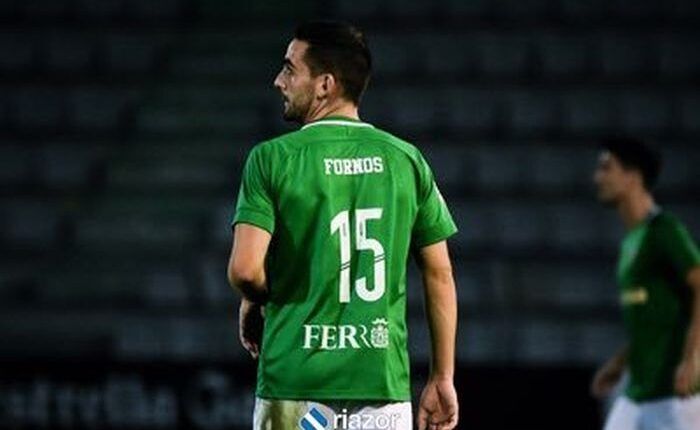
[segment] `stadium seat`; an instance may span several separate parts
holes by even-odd
[[[610,2],[603,0],[560,0],[558,4],[559,13],[563,20],[567,22],[586,23],[590,25],[603,19],[604,17],[609,16],[610,10]]]
[[[89,22],[98,22],[113,21],[125,16],[126,10],[126,0],[102,0],[98,2],[90,0],[75,0],[75,8],[76,14],[82,21]]]
[[[464,89],[457,87],[449,87],[440,93],[441,101],[440,103],[446,107],[444,121],[446,126],[455,133],[476,134],[484,134],[498,130],[504,119],[504,111],[503,92],[494,90]]]
[[[47,72],[59,74],[68,73],[89,74],[94,65],[95,55],[96,52],[95,45],[91,37],[85,34],[68,34],[65,33],[53,35],[47,40],[46,57]]]
[[[129,9],[129,13],[136,21],[151,22],[156,22],[161,25],[165,22],[174,22],[180,17],[183,11],[183,6],[186,0],[132,0],[128,3]]]
[[[689,136],[696,139],[700,134],[700,121],[697,119],[700,118],[700,93],[696,92],[689,92],[681,95],[681,123],[682,131]]]
[[[493,4],[495,18],[501,21],[511,21],[516,20],[519,22],[541,22],[546,21],[550,13],[551,1],[547,0],[538,0],[526,2],[515,0],[504,0]]]
[[[544,219],[542,215],[542,208],[535,204],[522,202],[514,203],[503,203],[492,206],[492,211],[491,215],[494,219],[493,229],[491,238],[499,248],[506,250],[514,250],[537,249],[541,244],[543,240],[545,229]]]
[[[195,316],[176,316],[172,317],[142,316],[138,317],[125,318],[119,325],[115,324],[111,327],[111,334],[114,341],[113,347],[116,357],[123,360],[174,360],[184,362],[190,362],[194,360],[225,361],[232,363],[239,363],[248,358],[244,350],[236,342],[232,342],[236,335],[231,321],[227,317]]]
[[[61,219],[61,214],[55,202],[45,199],[21,197],[8,199],[3,204],[2,212],[4,220],[2,228],[2,235],[9,249],[16,249],[34,251],[41,251],[50,250],[55,244]]]
[[[16,94],[16,105],[17,113],[16,120],[19,127],[27,131],[32,131],[46,129],[57,129],[65,126],[66,113],[66,103],[65,96],[63,92],[50,87],[30,87],[19,90]]]
[[[602,364],[614,354],[625,343],[626,339],[623,326],[621,321],[611,322],[599,322],[589,322],[578,327],[578,337],[576,350],[577,360],[583,363],[587,363]]]
[[[700,36],[696,35],[683,37],[675,36],[664,36],[659,42],[660,47],[659,69],[662,77],[667,80],[674,82],[678,82],[678,80],[691,80],[697,77],[700,72],[700,59],[696,54],[698,45],[700,42]]]
[[[235,210],[236,201],[234,197],[229,201],[222,201],[212,207],[210,214],[210,237],[209,242],[214,245],[218,249],[229,249],[232,243],[232,233],[231,224]],[[235,190],[233,194],[238,193]]]
[[[514,78],[526,75],[529,71],[531,52],[533,49],[532,41],[526,37],[518,35],[499,35],[492,33],[485,33],[476,35],[479,63],[479,72],[481,77],[486,79],[501,78]]]
[[[401,129],[408,133],[425,131],[429,131],[433,128],[437,118],[437,103],[434,92],[425,90],[419,90],[408,88],[401,88],[387,94],[384,102],[387,109],[391,109],[393,113],[393,123],[397,124]],[[414,108],[420,104],[420,109]]]
[[[138,100],[138,94],[132,89],[122,89],[111,87],[85,86],[83,87],[75,87],[68,97],[68,102],[71,115],[71,125],[77,130],[88,132],[94,132],[117,131],[124,123],[127,117],[128,110],[132,102]]]
[[[199,110],[170,108],[166,106],[147,106],[137,114],[136,124],[137,130],[145,136],[155,135],[160,136],[166,135],[181,136],[194,133],[209,136],[217,136],[247,133],[256,133],[262,127],[262,119],[258,113],[249,109],[215,109]]]
[[[27,17],[33,20],[55,20],[60,19],[66,16],[69,2],[64,0],[28,0],[26,1],[18,2],[23,13]]]
[[[459,335],[463,337],[461,341],[457,343],[456,357],[460,363],[489,363],[493,365],[507,362],[511,351],[510,338],[510,334],[506,326],[501,319],[493,318],[473,318],[465,317],[464,321],[460,321],[461,327],[471,327]]]
[[[558,142],[547,146],[531,146],[527,158],[530,168],[528,172],[528,180],[536,189],[539,194],[559,194],[589,188],[592,178],[592,172],[595,165],[597,156],[594,145],[590,145],[590,147],[578,148],[567,147],[566,142]]]
[[[696,149],[679,146],[677,150],[662,149],[663,162],[663,166],[659,180],[658,187],[660,192],[665,192],[672,193],[686,190],[696,184],[700,183],[700,177],[696,167],[700,161],[700,152]]]
[[[529,308],[538,310],[543,307],[563,312],[581,310],[592,312],[607,308],[614,308],[617,304],[617,288],[613,276],[611,259],[602,260],[594,260],[589,262],[571,263],[546,264],[535,262],[526,262],[518,264],[513,270],[513,278],[509,284],[513,291],[515,302],[525,310]]]
[[[583,90],[564,93],[563,101],[562,124],[565,132],[575,135],[614,133],[615,125],[615,119],[617,108],[617,97],[610,91]]]
[[[213,254],[202,256],[199,262],[197,275],[201,281],[196,283],[192,287],[192,298],[198,303],[202,303],[208,307],[218,309],[226,309],[230,308],[231,302],[237,293],[233,291],[226,277],[222,275],[222,269],[227,267],[227,257],[226,252],[222,253],[217,252]],[[224,222],[216,227],[227,232],[228,240],[223,249],[229,250],[231,245],[231,233],[230,229],[226,228],[227,222]]]
[[[610,2],[610,11],[611,15],[626,20],[634,21],[657,20],[667,18],[669,6],[670,3],[649,1],[650,2],[640,2],[632,0],[615,0]]]
[[[110,145],[106,142],[92,141],[86,144],[79,142],[45,142],[37,151],[40,162],[37,177],[47,189],[58,191],[77,191],[89,187],[93,178],[99,166],[111,153]]]
[[[0,36],[0,73],[5,74],[14,74],[22,72],[26,72],[36,65],[37,49],[34,36],[24,36],[20,33],[4,32]]]
[[[172,215],[164,210],[158,214],[149,214],[131,213],[122,209],[121,213],[108,213],[83,216],[77,224],[75,242],[81,249],[90,250],[108,250],[116,252],[125,252],[137,246],[142,253],[166,254],[177,255],[185,252],[197,241],[197,225],[190,220]]]
[[[510,118],[509,125],[512,133],[516,135],[540,135],[557,130],[559,125],[558,118],[558,102],[556,94],[548,92],[520,91],[516,92],[512,92],[508,98],[508,103],[510,107]]]
[[[477,42],[474,33],[452,33],[448,34],[428,34],[418,35],[415,44],[415,48],[420,50],[424,67],[428,76],[440,76],[444,78],[458,81],[467,77],[477,75],[479,66],[479,54],[477,48]],[[412,66],[419,69],[421,64]]]
[[[561,321],[552,321],[544,319],[536,319],[532,318],[516,322],[513,328],[513,354],[517,362],[525,364],[540,364],[570,362],[574,362],[578,359],[572,347],[575,341],[573,334],[570,328],[571,323],[565,323]]]
[[[336,5],[339,15],[354,19],[360,19],[369,17],[373,15],[376,15],[383,11],[382,5],[384,2],[376,0],[357,2],[350,0],[337,0]]]
[[[408,72],[411,59],[411,49],[408,43],[397,41],[393,34],[388,34],[378,33],[371,38],[368,42],[373,50],[374,59],[374,76],[381,78],[389,78],[401,75],[403,73]]]
[[[627,133],[631,135],[660,135],[665,132],[670,128],[671,120],[671,110],[667,98],[660,94],[647,93],[639,92],[625,94],[621,99],[620,124],[623,133]]]
[[[460,0],[442,0],[441,6],[446,17],[461,21],[466,19],[477,20],[487,19],[492,15],[491,10],[493,6],[493,3],[487,0],[475,0],[467,2]]]
[[[647,76],[654,73],[654,63],[653,52],[650,52],[648,36],[641,34],[631,34],[627,35],[613,34],[607,34],[594,39],[594,45],[599,71],[603,77],[610,79],[636,79]]]
[[[585,73],[589,70],[590,66],[591,49],[589,40],[585,36],[578,34],[573,35],[552,33],[544,35],[537,40],[538,46],[538,53],[542,68],[541,72],[544,79],[563,80],[580,82],[586,79]]]
[[[697,19],[700,18],[700,7],[696,1],[690,0],[677,0],[671,3],[672,11],[672,15],[675,20],[682,22],[696,22]]]
[[[600,232],[602,227],[600,216],[601,209],[591,204],[579,203],[559,203],[547,207],[547,233],[546,244],[553,249],[570,253],[585,252],[594,252],[599,248],[603,238]],[[592,191],[590,201],[593,197]]]
[[[104,61],[106,67],[109,72],[116,73],[137,73],[146,74],[155,70],[157,64],[160,59],[160,54],[158,43],[152,35],[142,35],[131,33],[124,33],[120,34],[111,34],[106,37],[106,49]]]
[[[34,150],[15,143],[5,142],[4,146],[0,147],[0,189],[10,190],[21,186],[31,182],[31,164]]]
[[[111,163],[107,173],[107,182],[110,187],[135,190],[154,189],[165,189],[173,191],[192,190],[200,190],[204,191],[220,189],[230,183],[229,172],[226,165],[212,160],[189,160],[170,157],[171,158],[153,159],[127,160]]]
[[[520,162],[527,153],[527,149],[511,146],[500,145],[491,147],[475,147],[472,156],[475,169],[469,172],[469,176],[474,176],[475,182],[479,188],[487,193],[493,193],[513,191],[523,184],[522,179],[522,174],[525,167]]]

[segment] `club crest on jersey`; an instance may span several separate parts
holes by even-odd
[[[373,326],[371,330],[371,343],[374,348],[387,348],[389,344],[389,338],[388,321],[383,318],[378,318],[373,321]]]

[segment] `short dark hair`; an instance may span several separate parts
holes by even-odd
[[[343,95],[358,106],[368,84],[372,67],[372,60],[370,51],[363,33],[356,28],[346,23],[331,21],[315,21],[302,24],[295,31],[294,38],[301,41],[307,42],[309,46],[305,54],[305,60],[314,76],[324,73],[332,73],[340,83],[343,89]]]
[[[661,168],[662,160],[660,152],[653,146],[641,139],[629,137],[609,137],[601,140],[601,147],[609,152],[617,158],[624,168],[629,169],[633,169],[639,171],[643,179],[643,184],[647,190],[651,190],[656,184]]]

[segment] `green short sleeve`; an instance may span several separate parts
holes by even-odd
[[[241,223],[252,224],[273,234],[275,227],[275,213],[271,187],[269,170],[270,160],[265,157],[259,145],[250,152],[244,167],[240,189],[238,195],[235,214],[231,225]]]
[[[419,160],[418,178],[419,186],[418,210],[412,233],[412,241],[414,246],[421,247],[427,246],[441,241],[446,239],[453,235],[458,231],[444,199],[441,194],[435,181],[431,170],[424,158],[421,156]]]
[[[656,234],[655,238],[659,246],[662,259],[670,264],[670,265],[683,280],[685,280],[690,270],[696,266],[700,265],[700,251],[690,234],[683,224],[673,217],[663,214],[657,222]]]

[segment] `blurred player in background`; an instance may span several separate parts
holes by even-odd
[[[281,70],[273,83],[284,99],[284,119],[302,124],[301,129],[257,145],[250,153],[244,169],[235,216],[233,245],[228,270],[229,281],[242,293],[239,322],[241,342],[254,358],[259,357],[254,429],[276,429],[361,428],[375,428],[412,429],[406,319],[406,265],[410,252],[416,257],[423,276],[428,321],[432,338],[432,371],[421,398],[418,415],[419,428],[454,429],[458,418],[458,404],[453,381],[457,309],[455,289],[446,239],[457,230],[425,160],[415,147],[360,120],[357,110],[371,72],[371,55],[362,33],[347,24],[324,22],[300,25],[288,47]]]
[[[622,243],[617,268],[617,276],[624,319],[629,342],[600,368],[594,377],[592,388],[593,395],[601,399],[609,394],[625,370],[629,370],[629,383],[623,395],[615,401],[605,426],[605,430],[644,430],[649,429],[700,430],[700,279],[700,253],[685,227],[672,215],[658,206],[651,193],[660,171],[660,155],[643,142],[632,139],[616,138],[604,141],[595,176],[599,199],[603,204],[616,208],[627,231]]]

